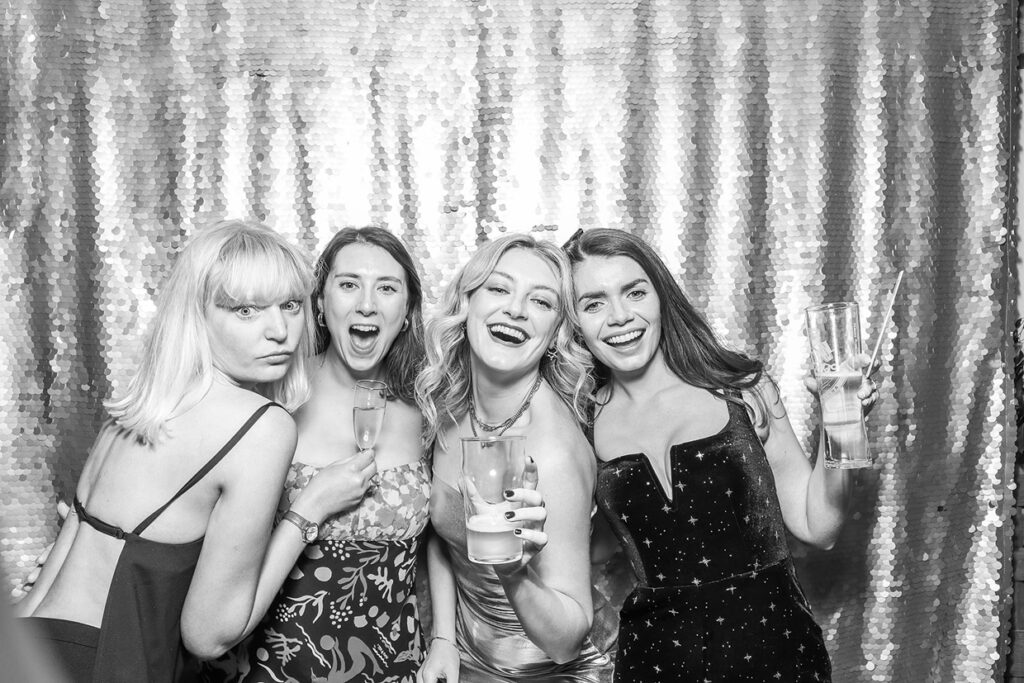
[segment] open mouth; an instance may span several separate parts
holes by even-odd
[[[487,329],[492,337],[501,342],[508,344],[519,345],[525,343],[530,337],[525,331],[520,328],[500,323],[487,326]]]
[[[645,329],[638,329],[608,337],[604,341],[607,345],[618,348],[625,347],[637,342],[645,333]]]
[[[372,345],[379,335],[380,331],[379,327],[375,325],[363,324],[357,324],[349,327],[350,337],[357,346],[364,347]]]

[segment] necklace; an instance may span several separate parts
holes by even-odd
[[[470,413],[470,424],[474,437],[478,437],[477,426],[484,432],[496,432],[499,437],[518,420],[530,405],[531,400],[539,388],[541,381],[541,377],[539,372],[537,378],[524,401],[513,415],[505,421],[495,425],[487,424],[480,420],[475,411],[475,405],[471,394],[469,403]]]

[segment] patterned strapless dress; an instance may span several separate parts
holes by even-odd
[[[431,473],[425,457],[416,462],[380,471],[364,501],[357,508],[326,521],[319,540],[306,548],[261,624],[239,652],[237,680],[247,683],[325,683],[345,681],[383,683],[413,683],[424,653],[416,595],[416,565],[423,533],[427,523]],[[292,463],[279,511],[279,518],[319,469],[302,463]]]

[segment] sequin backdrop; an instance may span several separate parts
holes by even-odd
[[[1009,605],[1009,486],[1013,447],[1004,341],[1015,286],[1007,224],[1014,3],[953,0],[744,2],[715,0],[614,2],[231,0],[7,1],[2,8],[0,78],[0,441],[2,560],[17,582],[55,532],[54,497],[69,497],[101,415],[100,400],[124,385],[136,361],[138,336],[152,316],[154,295],[182,243],[196,227],[217,216],[256,215],[314,251],[341,225],[380,224],[400,233],[416,253],[432,300],[473,245],[506,229],[563,240],[578,226],[621,226],[651,240],[723,337],[766,360],[785,397],[799,436],[811,449],[817,420],[800,378],[808,370],[801,309],[822,300],[857,299],[871,341],[877,332],[887,291],[900,268],[908,273],[882,350],[881,400],[868,421],[877,467],[860,475],[853,514],[836,549],[826,553],[794,546],[806,590],[826,634],[839,681],[986,681],[1002,671]]]

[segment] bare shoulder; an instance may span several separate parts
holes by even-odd
[[[202,411],[197,420],[209,427],[214,433],[224,430],[228,434],[233,436],[264,406],[270,402],[267,398],[253,392],[236,387],[223,387],[211,392],[200,407]],[[293,417],[283,408],[275,404],[268,407],[238,440],[240,450],[290,458],[296,439],[296,427]]]
[[[400,399],[396,399],[388,403],[389,416],[394,416],[394,428],[404,437],[415,438],[418,442],[422,437],[423,420],[422,413],[415,404],[406,402]]]
[[[596,462],[592,449],[572,411],[553,391],[546,387],[544,391],[538,391],[531,406],[531,419],[528,435],[528,448],[531,452],[536,451],[541,454],[541,458],[536,458],[539,463],[543,460],[541,467],[550,468],[580,470],[591,472],[596,470]]]

